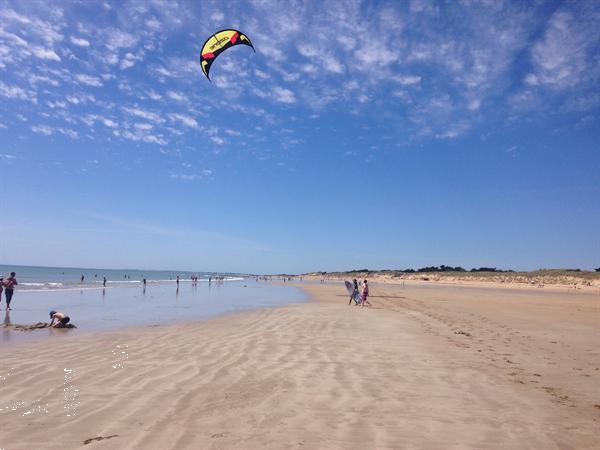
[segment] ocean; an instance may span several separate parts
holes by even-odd
[[[6,278],[14,271],[21,289],[47,290],[97,287],[103,285],[103,277],[107,279],[107,286],[124,285],[141,285],[144,278],[150,283],[174,283],[178,275],[182,283],[191,282],[191,275],[198,275],[198,282],[208,282],[211,277],[223,276],[227,281],[240,280],[250,276],[243,274],[204,272],[174,271],[127,269],[105,269],[31,266],[18,266],[0,265],[0,276]]]
[[[198,277],[198,284],[191,283],[192,272],[90,269],[76,268],[58,268],[0,265],[0,272],[5,278],[11,271],[15,271],[18,282],[11,305],[11,311],[6,311],[4,293],[0,305],[0,317],[6,325],[26,325],[50,321],[49,310],[65,312],[77,328],[69,330],[42,329],[30,331],[19,331],[6,326],[1,328],[0,343],[5,344],[54,336],[59,337],[73,337],[85,332],[107,330],[135,326],[149,326],[209,318],[217,315],[256,308],[273,307],[307,301],[308,297],[301,289],[282,283],[271,283],[251,276],[240,274],[195,273]],[[108,281],[104,288],[102,280],[105,275]],[[178,286],[175,280],[178,274],[181,280]],[[141,281],[144,277],[148,280],[145,287]],[[221,281],[215,281],[217,276],[223,277]],[[82,273],[85,281],[80,281]]]

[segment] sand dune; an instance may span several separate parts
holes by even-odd
[[[600,365],[599,344],[600,297],[585,294],[559,295],[445,287],[412,288],[384,285],[372,285],[374,309],[349,306],[340,284],[306,286],[315,300],[307,304],[247,312],[199,322],[85,335],[18,344],[0,349],[0,449],[53,448],[136,449],[233,448],[315,448],[324,449],[407,448],[449,449],[482,448],[598,448]]]

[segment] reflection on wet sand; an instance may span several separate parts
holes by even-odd
[[[300,290],[285,290],[281,287],[268,284],[258,285],[251,289],[244,288],[242,282],[226,282],[213,289],[207,284],[195,286],[191,284],[183,284],[176,288],[174,297],[172,289],[173,284],[149,284],[141,290],[131,286],[125,287],[114,286],[109,288],[44,291],[21,291],[19,304],[5,320],[9,320],[12,326],[3,328],[2,341],[7,342],[46,338],[52,332],[43,333],[39,330],[47,319],[49,310],[65,311],[83,332],[131,326],[144,326],[206,318],[219,314],[238,310],[277,306],[305,301],[306,295]],[[18,332],[14,328],[15,324],[37,325],[31,333]],[[79,334],[71,330],[67,335]]]

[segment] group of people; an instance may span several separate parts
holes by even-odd
[[[372,305],[368,299],[369,295],[369,288],[368,281],[365,279],[362,284],[362,293],[361,291],[357,279],[353,279],[353,283],[354,289],[350,297],[348,305],[349,305],[354,301],[356,305],[363,307],[367,304],[367,305],[372,306]]]
[[[4,291],[6,303],[6,309],[7,311],[11,309],[10,306],[14,292],[14,287],[19,284],[16,279],[16,272],[11,272],[10,276],[6,279],[0,277],[0,304],[1,302],[1,296],[3,291]]]

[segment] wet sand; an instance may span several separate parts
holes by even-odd
[[[151,283],[147,287],[114,285],[105,289],[84,287],[63,289],[18,291],[13,299],[11,311],[0,311],[0,345],[11,344],[25,340],[47,339],[56,335],[53,329],[37,330],[28,333],[21,331],[41,321],[49,321],[49,310],[63,311],[69,315],[72,323],[79,327],[73,333],[78,334],[137,326],[146,326],[204,319],[228,312],[255,309],[261,307],[275,307],[308,300],[306,294],[298,288],[283,285],[275,286],[248,279],[209,284],[205,282],[195,286],[188,281],[178,288],[174,282],[160,283]]]
[[[310,303],[233,314],[199,322],[77,335],[76,339],[47,340],[0,347],[0,448],[15,449],[45,448],[148,449],[217,448],[301,448],[338,449],[399,448],[457,449],[474,448],[511,449],[598,448],[600,417],[600,295],[446,287],[405,287],[374,284],[371,288],[373,309],[348,306],[342,284],[304,285],[314,298]]]

